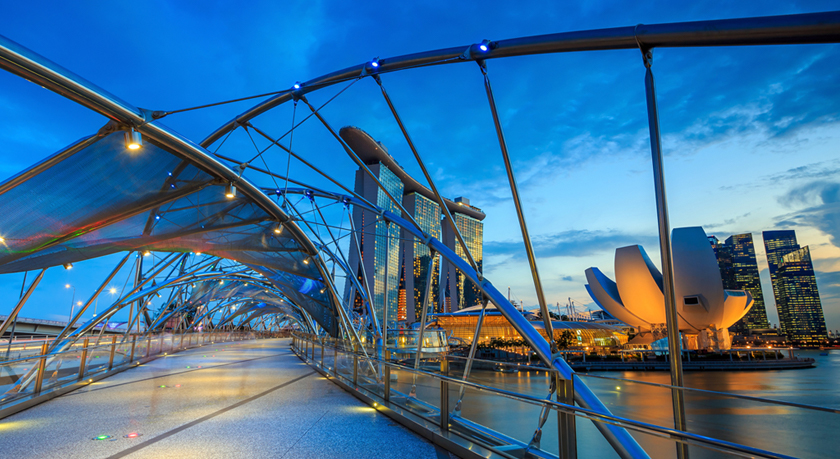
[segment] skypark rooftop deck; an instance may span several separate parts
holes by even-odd
[[[289,349],[289,339],[222,343],[209,345],[160,358],[11,416],[0,421],[4,457],[49,458],[182,458],[186,457],[225,458],[269,457],[278,458],[348,457],[359,458],[449,458],[448,454],[362,403],[300,361]]]

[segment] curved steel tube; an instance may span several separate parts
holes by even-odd
[[[386,220],[396,224],[414,236],[434,251],[440,254],[479,287],[482,291],[537,354],[545,365],[558,370],[564,379],[572,379],[575,372],[559,355],[555,358],[552,354],[548,343],[514,306],[487,280],[479,277],[474,269],[451,249],[439,240],[422,234],[411,223],[392,213],[369,205],[349,196],[311,189],[289,188],[286,193],[300,194],[309,193],[313,195],[353,204],[380,215]],[[649,456],[626,430],[618,426],[599,423],[595,423],[596,426],[619,455],[624,458],[644,458]],[[575,386],[575,401],[583,407],[610,416],[610,411],[585,384]]]
[[[830,12],[718,20],[631,26],[541,35],[494,41],[493,49],[479,55],[469,52],[473,45],[466,45],[380,59],[376,74],[387,73],[417,67],[536,54],[606,50],[638,49],[641,44],[648,48],[801,44],[840,43],[840,11]],[[296,94],[304,94],[358,77],[368,71],[366,62],[327,74],[305,82],[299,90],[284,92],[250,108],[212,133],[199,144],[206,148],[239,124],[244,123],[265,112],[294,98]]]
[[[313,259],[322,277],[326,278],[329,274],[318,254],[316,246],[293,220],[270,198],[252,183],[219,161],[203,148],[158,122],[153,121],[149,112],[132,105],[57,64],[5,37],[0,36],[0,67],[10,72],[64,96],[115,121],[135,127],[139,132],[207,171],[212,175],[235,185],[240,191],[288,229],[307,255]],[[330,301],[336,313],[340,305],[338,292],[333,292]],[[90,137],[79,143],[91,142]],[[34,170],[40,170],[37,165]],[[67,153],[72,154],[76,149]]]

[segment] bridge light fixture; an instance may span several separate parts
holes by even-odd
[[[232,182],[229,182],[225,187],[225,197],[229,199],[235,198],[236,194],[236,189]]]
[[[114,294],[116,293],[116,288],[113,287],[109,289],[109,293]]]
[[[294,91],[295,90],[299,90],[302,86],[300,82],[296,82],[293,86]]]
[[[156,214],[155,216],[155,220],[159,220],[161,219],[161,215],[160,214]]]
[[[140,149],[143,144],[141,134],[133,128],[129,128],[129,130],[125,132],[124,136],[125,138],[126,148],[130,150],[136,150]]]
[[[275,234],[281,234],[283,229],[283,228],[281,224],[277,224],[274,228],[273,231]]]
[[[143,253],[143,256],[147,256],[151,255],[151,252],[149,250],[145,250]]]
[[[487,52],[493,48],[494,48],[493,43],[486,39],[481,41],[483,42],[478,44],[478,49],[482,52]]]
[[[73,268],[73,267],[72,263],[64,263],[63,266],[66,270],[69,270]],[[69,289],[69,285],[68,283],[68,287]]]

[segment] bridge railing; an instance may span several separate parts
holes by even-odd
[[[389,416],[410,416],[426,429],[450,438],[454,435],[470,447],[474,445],[501,457],[519,458],[523,457],[568,458],[577,457],[578,441],[589,422],[583,420],[620,426],[632,432],[653,457],[672,456],[676,442],[696,447],[700,457],[741,457],[784,458],[789,456],[734,442],[667,427],[668,422],[652,423],[615,415],[605,415],[573,404],[571,394],[543,396],[515,392],[476,382],[475,378],[461,379],[460,372],[450,368],[451,358],[426,362],[423,368],[417,369],[390,360],[387,355],[380,360],[370,349],[365,352],[347,341],[295,332],[292,336],[292,349],[303,359],[336,382]],[[537,375],[561,387],[570,387],[561,380],[558,372],[542,368]],[[609,449],[609,445],[601,440],[598,451]]]
[[[213,343],[275,337],[276,333],[268,334],[260,332],[206,332],[202,333],[184,333],[126,337],[113,335],[99,338],[92,336],[81,339],[62,352],[49,352],[53,340],[1,343],[0,348],[0,418],[4,417],[47,399],[89,384],[112,374],[168,354],[191,348]]]

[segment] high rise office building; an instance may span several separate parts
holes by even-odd
[[[341,128],[340,135],[365,164],[371,168],[395,198],[402,199],[402,205],[425,233],[442,241],[462,258],[466,258],[453,234],[446,234],[450,223],[441,221],[442,212],[433,192],[415,180],[388,153],[386,148],[362,130],[354,127]],[[393,278],[393,282],[389,282],[389,300],[394,302],[394,314],[389,314],[390,326],[396,325],[396,320],[404,320],[410,323],[420,320],[431,252],[429,248],[407,231],[398,232],[392,224],[392,233],[401,237],[396,264],[389,264],[389,278]],[[477,304],[480,299],[480,291],[448,262],[441,268],[441,257],[436,257],[433,268],[430,312],[450,311]],[[484,213],[463,197],[455,200],[443,199],[481,271],[482,265],[483,225]],[[358,170],[356,177],[356,192],[372,202],[399,215],[401,210],[388,200],[387,196],[377,190],[375,182]],[[366,247],[363,251],[364,265],[368,275],[374,277],[367,266],[384,266],[377,251],[375,262],[367,260]],[[354,221],[359,229],[363,216],[369,220],[376,217],[369,212],[354,208]],[[350,266],[356,266],[358,262],[351,249]],[[360,309],[361,299],[357,294],[354,307]],[[381,297],[373,293],[375,303],[381,304]],[[383,223],[377,222],[377,241],[382,230],[378,227]],[[383,273],[375,278],[377,282],[383,277]],[[348,296],[351,288],[348,283],[346,289]],[[395,257],[389,257],[392,263]],[[452,282],[447,281],[451,275]],[[363,236],[367,240],[372,238]]]
[[[781,231],[764,231],[763,235],[780,324],[781,331],[790,340],[816,343],[827,338],[827,332],[811,258],[808,246],[801,248],[796,240],[795,232],[790,230]]]
[[[754,329],[765,329],[769,327],[764,299],[754,247],[751,233],[731,235],[725,242],[720,242],[713,236],[709,237],[715,252],[720,269],[724,288],[728,289],[749,291],[755,302],[747,314],[728,329],[733,333],[744,333]]]
[[[448,263],[445,274],[446,286],[444,306],[447,312],[454,312],[458,310],[480,304],[481,300],[481,292],[477,285],[468,279],[452,265]],[[483,268],[483,224],[480,220],[458,212],[452,212],[455,224],[462,236],[466,245],[478,268],[480,274]],[[444,243],[451,248],[463,259],[467,259],[463,249],[458,242],[450,224],[444,220],[441,223]],[[468,200],[464,198],[456,198],[456,202],[463,206],[471,207]]]
[[[404,277],[406,320],[412,322],[420,320],[428,276],[429,262],[431,258],[431,250],[420,241],[406,235],[403,240],[402,265],[402,271]],[[415,192],[410,192],[403,197],[403,205],[427,234],[437,239],[441,239],[441,209],[435,201]],[[437,311],[439,302],[439,271],[440,257],[435,257],[432,269],[432,287],[430,301],[430,312]]]
[[[361,281],[364,273],[371,292],[374,311],[380,324],[387,323],[387,328],[394,328],[398,320],[400,239],[400,228],[394,224],[389,224],[379,218],[374,214],[354,205],[353,214],[354,224],[358,234],[364,270],[359,263],[357,250],[349,250],[349,262],[351,269],[355,269],[357,278]],[[355,192],[379,207],[397,214],[401,212],[398,206],[390,200],[367,173],[360,169],[356,171]],[[399,178],[384,164],[374,163],[366,165],[390,194],[398,199],[402,196],[403,185]],[[356,292],[353,299],[354,308],[361,309],[361,296]],[[345,297],[349,297],[355,291],[349,281],[345,286]]]

